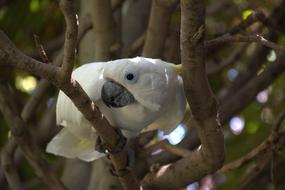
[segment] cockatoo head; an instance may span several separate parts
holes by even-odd
[[[104,67],[103,76],[106,81],[102,88],[101,95],[104,102],[107,106],[117,108],[127,106],[134,103],[139,103],[143,105],[147,108],[153,111],[158,111],[167,98],[170,97],[171,90],[177,83],[177,74],[173,68],[166,63],[158,59],[150,59],[141,57],[137,57],[132,59],[124,59],[108,62],[108,66]]]
[[[162,113],[164,110],[169,109],[169,102],[176,98],[175,95],[179,81],[178,75],[172,67],[167,63],[159,59],[151,59],[140,57],[129,59],[123,59],[107,62],[102,73],[102,76],[105,81],[101,90],[101,97],[105,105],[112,109],[119,115],[121,114],[121,118],[127,117],[124,113],[128,114],[137,124],[130,122],[121,124],[125,126],[130,124],[134,126],[139,125],[137,126],[145,127],[156,119],[158,114]]]

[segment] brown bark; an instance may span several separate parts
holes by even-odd
[[[95,60],[98,61],[105,61],[110,60],[111,56],[110,55],[110,51],[111,47],[115,41],[114,33],[115,29],[114,27],[115,25],[113,18],[111,4],[110,0],[104,0],[106,1],[98,0],[94,0],[91,6],[93,7],[91,14],[92,16],[93,28],[95,35]]]
[[[214,172],[222,166],[224,158],[224,143],[222,131],[217,119],[216,101],[208,82],[206,75],[204,59],[205,58],[204,43],[205,6],[204,1],[190,0],[181,0],[181,56],[183,68],[182,73],[184,80],[184,85],[187,99],[191,108],[194,123],[197,128],[199,136],[201,140],[201,148],[166,168],[165,171],[160,174],[151,174],[146,177],[143,184],[146,189],[178,189],[186,186],[192,182],[206,175]]]
[[[153,0],[152,5],[150,17],[147,32],[145,42],[142,55],[145,57],[154,58],[161,58],[162,52],[163,52],[166,39],[169,29],[170,21],[172,14],[172,13],[178,2],[178,0]]]

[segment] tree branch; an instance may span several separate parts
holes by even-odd
[[[64,54],[63,58],[63,62],[61,70],[61,78],[62,82],[69,82],[71,75],[75,58],[75,50],[77,42],[77,34],[78,30],[77,21],[78,23],[77,16],[74,9],[73,2],[74,1],[66,0],[61,0],[60,3],[60,7],[65,19],[66,25],[66,29],[64,47],[63,54]]]
[[[206,75],[204,59],[205,59],[204,40],[205,8],[204,0],[181,0],[181,36],[182,66],[183,64],[182,74],[184,81],[186,96],[190,105],[193,116],[193,120],[197,129],[202,144],[201,148],[173,164],[168,167],[164,172],[159,172],[156,174],[149,174],[144,181],[144,187],[151,189],[178,189],[187,185],[194,181],[199,179],[204,176],[215,171],[222,166],[224,158],[224,146],[223,135],[217,119],[216,101],[208,82]]]
[[[98,61],[103,61],[110,60],[111,57],[110,52],[111,47],[114,43],[115,42],[114,29],[114,21],[112,13],[112,9],[110,0],[104,0],[106,1],[98,0],[94,0],[92,5],[93,7],[92,15],[93,29],[95,33],[95,47],[96,45],[95,52],[95,60]]]
[[[148,27],[144,46],[142,55],[145,57],[156,58],[161,58],[169,28],[170,20],[174,9],[178,3],[178,0],[153,0],[152,3],[151,12]]]
[[[266,39],[260,35],[258,34],[254,34],[256,35],[239,35],[233,36],[229,35],[225,35],[212,40],[207,41],[205,45],[207,46],[207,48],[218,45],[229,43],[250,42],[254,42],[259,43],[265,46],[273,49],[277,51],[281,52],[285,51],[285,48],[273,42]]]

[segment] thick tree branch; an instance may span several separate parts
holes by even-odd
[[[142,55],[145,57],[156,58],[161,58],[169,28],[170,21],[172,14],[173,11],[179,1],[177,0],[153,0],[152,3],[151,12],[149,21],[148,26],[145,42]]]
[[[216,101],[208,82],[206,75],[204,59],[205,59],[204,40],[205,8],[204,0],[181,0],[181,38],[182,64],[183,66],[182,73],[184,81],[185,92],[190,105],[193,116],[193,121],[197,127],[199,136],[202,144],[201,148],[173,164],[168,167],[163,173],[158,172],[156,175],[152,174],[147,176],[144,181],[145,182],[144,187],[152,189],[178,189],[187,185],[194,181],[199,179],[204,176],[215,171],[222,166],[224,158],[224,144],[222,131],[217,119]]]
[[[94,42],[96,47],[95,50],[95,60],[98,61],[105,61],[110,60],[111,57],[110,52],[111,46],[114,44],[115,40],[114,31],[114,26],[115,26],[113,17],[112,13],[112,9],[110,0],[104,0],[106,1],[98,0],[94,0],[92,5],[93,7],[92,15],[93,29],[95,33],[95,42]]]

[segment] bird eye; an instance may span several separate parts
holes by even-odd
[[[133,72],[126,72],[125,74],[125,78],[128,82],[135,83],[137,80],[137,75]]]
[[[127,80],[133,80],[134,79],[134,75],[131,73],[130,73],[126,75]]]

